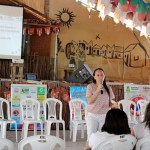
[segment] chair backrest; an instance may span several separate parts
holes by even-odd
[[[132,120],[131,116],[133,116],[133,119],[136,120],[136,103],[130,100],[120,100],[118,103],[118,104],[121,109],[121,104],[123,108],[123,110],[127,115],[129,120]]]
[[[80,99],[71,99],[73,100],[69,101],[69,106],[71,118],[71,120],[85,120],[86,115],[87,103],[84,101]]]
[[[65,149],[65,141],[61,139],[58,137],[47,135],[34,135],[36,136],[31,136],[26,138],[26,139],[21,140],[18,144],[18,150],[23,150],[23,149],[26,144],[30,144],[32,149],[33,150],[52,150],[56,147],[59,146],[60,148],[58,149],[63,150]]]
[[[103,142],[104,143],[99,144],[99,145],[97,149],[99,150],[103,150],[107,149],[108,145],[109,146],[109,150],[133,150],[134,146],[135,146],[136,142],[137,141],[135,137],[131,135],[119,135],[117,136],[106,139],[108,140]]]
[[[10,120],[10,106],[9,101],[3,98],[0,98],[0,119],[6,119],[4,115],[5,113],[3,109],[4,105],[6,105],[7,109],[7,119]]]
[[[9,140],[4,138],[0,138],[0,150],[5,150],[7,146],[7,150],[14,150],[14,143],[13,142]]]
[[[143,138],[139,140],[138,141],[136,145],[136,150],[149,150],[150,148],[150,136]]]
[[[55,98],[47,98],[49,99],[45,99],[43,102],[44,113],[45,119],[58,119],[57,116],[59,116],[59,120],[62,120],[62,102],[59,100]],[[59,106],[59,110],[58,107],[57,106]]]
[[[26,98],[22,100],[21,100],[20,104],[21,110],[21,117],[22,121],[27,120],[25,119],[30,120],[40,120],[40,102],[38,100],[31,98]]]
[[[141,100],[137,101],[137,107],[139,112],[139,116],[142,117],[144,117],[145,112],[147,105],[149,102],[150,101],[144,100]]]

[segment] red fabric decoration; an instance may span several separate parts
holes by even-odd
[[[23,30],[23,35],[26,34],[26,27],[24,27]]]
[[[35,34],[34,33],[34,28],[29,28],[28,30],[28,34],[31,35]]]
[[[128,10],[129,4],[123,4],[125,5],[120,5],[120,9],[124,12],[127,12]]]
[[[144,21],[145,17],[146,19],[146,14],[144,14],[138,13],[138,20],[140,21]]]
[[[40,37],[42,34],[42,28],[37,28],[37,33]]]
[[[45,27],[45,32],[48,36],[50,34],[51,30],[51,28],[49,27]]]
[[[62,95],[62,96],[63,101],[67,101],[66,102],[70,101],[70,97],[68,92],[64,92]]]

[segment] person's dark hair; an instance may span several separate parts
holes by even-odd
[[[146,108],[144,117],[143,124],[144,122],[146,127],[147,126],[150,130],[150,104],[149,102]]]
[[[102,132],[106,132],[110,134],[120,135],[121,134],[130,134],[130,130],[128,122],[128,120],[127,116],[125,112],[119,109],[115,108],[110,110],[109,110],[106,115],[105,122],[101,130]]]
[[[110,100],[110,92],[106,84],[106,81],[104,77],[103,86],[105,89],[109,97]],[[103,71],[104,75],[105,74],[103,69],[102,68],[98,68],[94,70],[93,75],[93,79],[92,77],[93,83],[96,83],[96,80],[94,78],[96,71],[101,70],[99,71]]]

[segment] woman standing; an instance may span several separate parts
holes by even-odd
[[[90,138],[91,134],[97,132],[97,131],[101,131],[101,127],[103,126],[105,119],[106,114],[110,108],[111,107],[117,107],[117,104],[113,104],[112,106],[111,100],[114,99],[114,94],[110,86],[106,85],[105,76],[104,72],[102,68],[98,68],[94,70],[93,75],[93,83],[89,84],[87,87],[86,96],[88,100],[87,113],[87,131],[88,139]]]

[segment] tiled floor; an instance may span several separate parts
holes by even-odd
[[[87,136],[86,135],[86,131],[85,134],[85,138],[83,139],[81,139],[81,136],[80,131],[78,131],[77,140],[76,142],[72,142],[72,141],[73,140],[69,139],[69,132],[70,131],[66,130],[66,150],[83,150],[86,144],[86,140]],[[18,147],[18,143],[15,142],[16,138],[15,140],[15,132],[13,131],[7,131],[7,139],[9,139],[14,142],[15,146],[15,149],[13,150],[18,150],[17,145]],[[18,141],[20,141],[21,133],[21,131],[18,131]],[[31,135],[33,135],[33,131],[30,131],[29,135],[33,136]],[[53,135],[55,135],[55,131],[53,129],[52,134]],[[62,139],[62,131],[60,131],[60,136]],[[28,148],[26,149],[24,150],[31,150]]]

